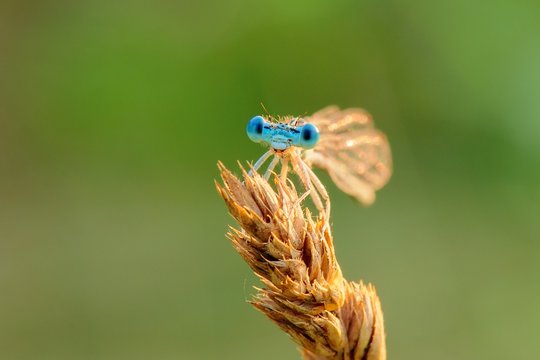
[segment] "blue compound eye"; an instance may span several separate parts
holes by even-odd
[[[260,116],[254,116],[248,123],[246,129],[247,134],[250,139],[251,140],[255,142],[261,142],[262,140],[263,129],[265,125],[265,120]]]
[[[314,147],[317,143],[319,139],[319,132],[317,128],[313,124],[307,123],[301,127],[301,132],[299,142],[299,146],[306,149],[310,149]]]

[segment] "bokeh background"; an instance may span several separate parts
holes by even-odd
[[[536,1],[311,1],[158,1],[96,0],[47,2],[4,0],[0,5],[0,358],[10,360],[117,359],[299,359],[295,344],[247,303],[257,281],[223,236],[231,220],[213,185],[218,159],[234,169],[237,160],[254,160],[265,150],[245,137],[245,124],[251,116],[262,113],[261,102],[274,114],[309,114],[329,104],[363,107],[373,113],[377,126],[388,134],[394,153],[395,174],[372,208],[362,208],[336,189],[323,174],[333,200],[333,223],[338,257],[346,277],[374,282],[383,301],[390,359],[530,359],[540,355],[540,311],[540,4]]]

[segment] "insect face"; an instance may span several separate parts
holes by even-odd
[[[310,149],[315,146],[319,138],[319,133],[316,127],[309,123],[304,124],[300,126],[296,126],[284,123],[270,123],[260,116],[255,116],[249,121],[246,129],[248,137],[253,141],[259,143],[264,142],[276,150],[285,150],[293,146],[297,146],[306,149]]]

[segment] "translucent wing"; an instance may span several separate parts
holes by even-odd
[[[387,184],[392,172],[392,165],[391,152],[386,136],[374,127],[371,116],[363,110],[354,108],[342,110],[334,106],[330,106],[321,110],[305,120],[317,126],[320,132],[320,139],[315,149],[305,152],[304,159],[308,165],[318,167],[327,171],[336,185],[343,191],[352,196],[365,205],[371,205],[375,199],[375,191]]]

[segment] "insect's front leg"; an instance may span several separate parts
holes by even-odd
[[[269,150],[260,157],[249,171],[249,175],[252,176],[254,171],[257,171],[267,160],[273,153],[273,151],[271,150]]]
[[[271,173],[279,162],[280,161],[280,157],[278,155],[274,155],[274,157],[272,160],[265,173],[264,176],[265,179],[268,180],[271,174]]]
[[[283,157],[281,163],[282,169],[281,167],[281,172],[280,176],[281,180],[285,183],[287,179],[289,163],[289,158],[287,157]]]

